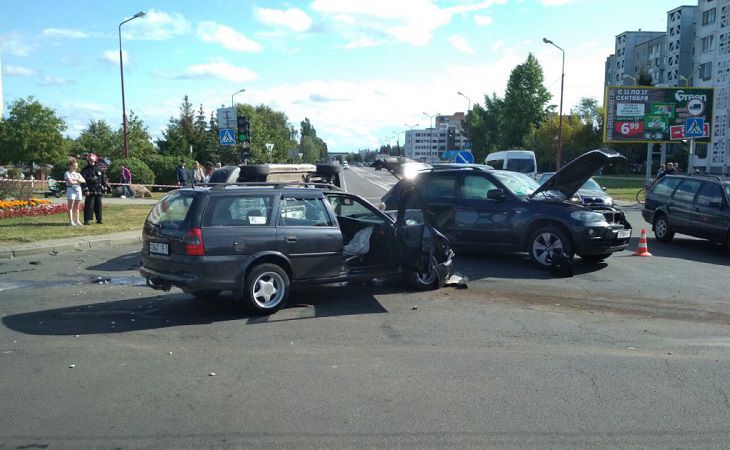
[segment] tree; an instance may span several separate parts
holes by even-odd
[[[90,120],[88,125],[80,134],[76,141],[77,149],[85,153],[95,153],[113,158],[120,156],[123,150],[120,149],[120,141],[121,135],[112,130],[108,123],[103,120],[96,121]]]
[[[525,138],[534,128],[538,128],[543,122],[547,114],[545,107],[551,96],[543,84],[544,78],[542,69],[536,58],[530,53],[525,63],[517,66],[511,72],[505,93],[502,116],[502,148],[521,147]]]
[[[157,153],[147,128],[142,120],[131,110],[130,111],[127,127],[128,133],[128,144],[129,146],[130,158],[142,158],[144,155]],[[120,153],[116,159],[123,157],[120,151]],[[123,133],[123,129],[119,129],[119,134]]]
[[[45,163],[58,160],[65,156],[66,148],[62,134],[67,128],[65,121],[56,115],[54,110],[44,106],[32,96],[25,99],[18,99],[10,104],[8,118],[0,121],[0,162]]]

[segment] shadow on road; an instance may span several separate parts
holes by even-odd
[[[693,261],[718,265],[730,266],[730,257],[724,246],[707,240],[698,239],[682,235],[676,235],[672,241],[667,243],[657,241],[653,236],[647,238],[647,244],[649,252],[654,256],[679,259],[687,261]],[[629,248],[634,250],[638,245],[638,238],[632,238]]]
[[[516,279],[550,279],[555,277],[550,272],[543,270],[533,264],[527,254],[519,253],[468,253],[461,252],[454,258],[456,272],[466,276],[470,280],[477,280],[491,277],[495,278]],[[573,262],[573,272],[574,276],[595,272],[607,266],[607,262],[596,263],[584,261],[576,256]]]
[[[138,270],[140,266],[140,252],[133,252],[115,257],[96,265],[88,266],[85,270],[94,271],[112,272],[130,270]]]
[[[8,328],[18,332],[34,335],[80,335],[121,333],[236,320],[242,320],[249,324],[259,324],[326,317],[367,314],[379,314],[389,312],[375,299],[374,294],[399,292],[397,286],[386,285],[378,286],[365,286],[333,285],[314,288],[299,288],[292,291],[288,306],[271,316],[256,316],[249,313],[242,303],[225,293],[216,299],[200,300],[183,293],[127,299],[45,310],[2,317],[2,323]]]

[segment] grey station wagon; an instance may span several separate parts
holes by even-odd
[[[340,190],[333,185],[281,183],[243,183],[174,190],[155,205],[144,225],[141,274],[152,288],[167,290],[173,285],[197,297],[212,297],[224,290],[230,290],[258,313],[273,313],[285,305],[291,285],[328,283],[398,276],[406,278],[418,289],[430,289],[440,287],[450,275],[453,253],[446,238],[427,224],[407,223],[403,210],[394,218],[380,211],[361,197]]]

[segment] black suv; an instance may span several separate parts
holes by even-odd
[[[661,178],[647,193],[642,211],[643,218],[652,225],[656,239],[663,242],[670,242],[677,232],[722,243],[730,252],[730,181],[711,176],[668,175]]]
[[[443,284],[450,274],[453,254],[446,238],[426,224],[406,223],[403,211],[394,219],[378,210],[361,197],[344,192],[333,185],[281,183],[243,183],[241,184],[186,188],[173,191],[155,205],[144,224],[141,273],[150,287],[167,290],[173,285],[197,297],[212,297],[224,290],[230,290],[259,313],[273,313],[285,305],[291,284],[319,284],[397,276],[405,276],[419,289],[435,288]]]
[[[509,171],[485,169],[477,165],[451,169],[445,168],[421,171],[412,178],[401,179],[382,199],[381,209],[399,208],[402,191],[413,185],[419,195],[409,198],[419,198],[427,222],[446,235],[455,249],[482,250],[527,251],[535,264],[546,269],[551,267],[554,254],[563,252],[571,259],[576,253],[586,260],[600,261],[627,247],[631,234],[631,227],[621,209],[604,205],[585,206],[571,200],[576,192],[596,171],[615,158],[623,157],[612,150],[593,150],[575,159],[541,185],[526,175]],[[406,208],[419,205],[411,202]]]

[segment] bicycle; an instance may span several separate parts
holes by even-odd
[[[649,181],[637,192],[635,197],[637,203],[642,204],[644,203],[646,196],[646,191],[652,187],[654,183],[654,179],[649,179]]]

